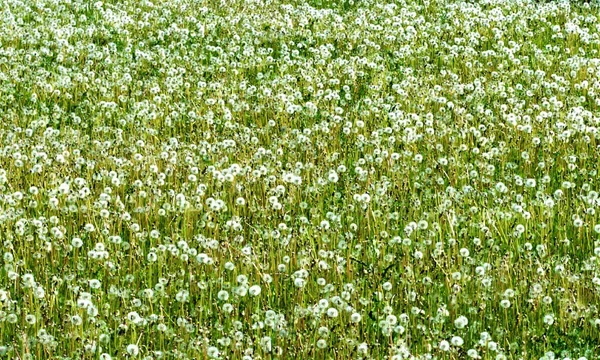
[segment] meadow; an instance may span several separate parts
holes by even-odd
[[[600,358],[600,8],[595,1],[469,0],[4,0],[0,5],[0,359],[256,359],[491,359],[590,360]]]

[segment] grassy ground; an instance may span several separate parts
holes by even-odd
[[[16,359],[450,359],[595,359],[600,357],[600,206],[598,169],[600,162],[600,22],[598,5],[581,2],[502,0],[470,1],[232,1],[148,0],[142,1],[8,0],[0,4],[0,274],[0,357]]]

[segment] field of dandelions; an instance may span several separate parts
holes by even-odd
[[[5,0],[0,11],[0,358],[17,359],[556,359],[590,360],[600,358],[600,6],[579,1],[487,0],[105,0]]]

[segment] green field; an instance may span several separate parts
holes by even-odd
[[[469,0],[106,0],[3,0],[0,7],[0,359],[265,359],[492,359],[589,360],[600,358],[600,8],[596,1]]]

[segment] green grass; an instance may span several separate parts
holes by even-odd
[[[598,187],[600,78],[598,4],[572,1],[328,1],[87,1],[41,2],[9,1],[0,5],[0,327],[0,358],[21,359],[466,359],[600,359],[600,228]]]

